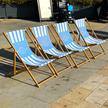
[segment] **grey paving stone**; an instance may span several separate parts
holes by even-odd
[[[79,85],[89,78],[90,77],[95,74],[107,64],[108,64],[108,40],[103,46],[105,47],[106,55],[98,57],[96,60],[92,60],[89,62],[83,65],[77,69],[70,69],[60,74],[59,77],[53,79],[43,85],[39,88],[29,85],[23,82],[31,83],[29,84],[34,84],[25,72],[13,77],[13,79],[7,78],[0,76],[0,108],[47,108],[59,98],[65,95],[66,94],[75,87]],[[49,24],[49,22],[42,22],[44,23],[28,21],[20,20],[14,20],[16,19],[8,21],[6,19],[2,24],[0,21],[0,26],[2,27],[0,30],[0,32],[13,30],[18,29],[25,28],[29,26],[35,26],[43,24]],[[4,37],[2,35],[0,38],[0,48],[5,48],[9,47]],[[107,25],[106,28],[108,27]]]

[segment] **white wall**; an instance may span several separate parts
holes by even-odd
[[[45,18],[46,19],[52,17],[51,8],[51,3],[50,2],[52,1],[48,0],[38,0],[39,5],[40,9],[40,14],[41,18]]]

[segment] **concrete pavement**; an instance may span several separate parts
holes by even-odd
[[[1,74],[0,79],[0,108],[88,108],[108,108],[108,99],[107,95],[108,83],[108,76],[107,72],[108,60],[108,41],[102,45],[105,47],[106,54],[99,57],[95,60],[90,60],[92,61],[88,62],[77,69],[73,68],[63,72],[63,73],[59,75],[59,77],[53,79],[43,85],[39,88],[29,85],[30,84],[34,84],[31,80],[26,72],[21,73],[11,78],[3,77]],[[26,28],[24,27],[35,25],[36,22],[17,20],[14,20],[10,22],[0,22],[1,26],[3,24],[1,31],[7,31],[20,28]],[[108,34],[108,23],[104,24],[92,23],[92,26],[99,31],[104,31],[105,29],[106,37]],[[5,68],[5,64],[1,62],[0,67],[1,72],[3,67],[4,68]],[[1,46],[2,49],[4,47],[3,43],[0,46]],[[99,93],[103,94],[101,95],[97,94]],[[3,42],[4,38],[0,37],[3,39],[2,42]],[[100,98],[101,99],[103,100],[101,102]],[[5,47],[7,47],[7,43],[6,45]],[[17,25],[18,23],[18,26],[14,26]],[[5,72],[6,70],[2,71]],[[42,23],[45,24],[45,23],[46,22]]]

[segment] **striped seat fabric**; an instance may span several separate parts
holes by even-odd
[[[63,23],[59,23],[55,24],[56,30],[63,42],[66,48],[67,48],[74,51],[83,51],[89,47],[87,47],[81,46],[74,41],[69,31],[68,24],[68,22],[61,22]]]
[[[86,42],[92,44],[101,44],[105,42],[105,40],[97,39],[91,36],[87,30],[85,22],[85,21],[84,17],[83,19],[79,19],[74,21],[79,30],[83,37]]]
[[[36,37],[41,46],[43,50],[43,51],[51,55],[58,57],[63,57],[71,53],[72,52],[64,52],[60,51],[54,47],[54,46],[51,41],[49,36],[48,29],[47,25],[43,25],[45,26],[32,27],[31,29],[33,33]]]
[[[40,66],[38,67],[43,66],[53,61],[54,59],[47,60],[42,58],[41,57],[34,54],[31,49],[30,49],[25,36],[27,36],[25,34],[25,30],[17,30],[15,31],[8,32],[6,33],[8,37],[8,38],[12,45],[14,47],[16,51],[19,55],[25,64],[33,66]]]

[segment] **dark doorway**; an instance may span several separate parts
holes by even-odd
[[[18,6],[17,11],[17,16],[18,18],[22,18],[27,19],[34,20],[38,21],[39,19],[39,14],[38,7],[37,0],[30,0],[30,1],[22,6]]]

